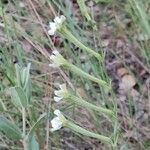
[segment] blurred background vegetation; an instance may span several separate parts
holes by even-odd
[[[86,0],[85,3],[92,19],[95,20],[95,25],[91,24],[83,14],[76,0],[0,0],[0,114],[21,128],[22,126],[21,110],[12,103],[11,98],[10,88],[15,86],[17,82],[15,64],[24,67],[31,62],[30,75],[32,86],[32,106],[28,107],[26,121],[27,131],[39,121],[41,114],[48,112],[49,115],[45,117],[36,125],[35,134],[35,138],[39,145],[41,150],[60,150],[104,150],[109,148],[106,145],[95,139],[85,137],[72,132],[68,129],[63,129],[55,133],[48,132],[51,126],[50,121],[53,116],[53,112],[54,108],[60,108],[64,113],[75,121],[79,125],[89,130],[112,137],[118,134],[120,138],[116,139],[117,145],[117,149],[124,150],[146,150],[150,149],[150,69],[150,0]],[[66,103],[56,104],[53,100],[53,91],[59,84],[64,82],[68,84],[71,89],[78,95],[83,98],[91,100],[92,103],[103,106],[107,108],[114,109],[117,113],[117,118],[118,126],[114,125],[101,115],[91,111],[88,111],[81,107],[77,108],[74,104]],[[77,39],[105,56],[104,62],[99,63],[93,58],[89,58],[83,51],[72,44],[72,43],[56,34],[55,36],[49,36],[47,32],[48,30],[48,24],[54,17],[63,14],[67,19],[65,25]],[[54,69],[49,67],[50,62],[49,57],[55,48],[70,62],[74,64],[83,70],[97,77],[109,82],[111,80],[112,86],[112,90],[108,91],[93,83],[61,69]],[[13,140],[2,133],[0,136],[0,149],[13,150],[24,149],[20,140]],[[93,28],[96,24],[97,29]]]

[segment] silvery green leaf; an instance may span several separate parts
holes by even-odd
[[[21,88],[25,89],[28,83],[30,76],[30,69],[31,63],[30,63],[26,66],[28,67],[21,67],[17,64],[15,65],[16,69],[16,74],[17,78],[18,86],[23,87]]]
[[[17,140],[22,138],[22,134],[19,128],[13,123],[7,119],[1,116],[0,117],[0,132],[5,134],[8,138],[15,139]]]
[[[21,79],[22,87],[24,88],[26,80],[26,68],[22,68],[21,73]]]
[[[16,71],[16,75],[17,79],[16,78],[17,82],[17,85],[20,87],[22,87],[21,78],[21,67],[17,64],[15,64]]]
[[[25,87],[24,91],[26,94],[26,96],[30,105],[32,102],[31,103],[32,92],[32,88],[31,79],[29,78],[26,88]]]
[[[5,107],[1,99],[0,100],[0,109],[1,113],[3,111],[5,111]]]
[[[23,83],[25,89],[29,81],[30,77],[30,71],[31,63],[28,63],[27,68],[26,66],[25,71],[24,75],[25,73],[24,78],[24,85]]]
[[[28,150],[39,150],[39,145],[37,141],[36,140],[35,135],[33,135],[31,136],[29,137],[31,138],[27,139],[28,143],[27,141],[28,145]]]
[[[11,89],[10,87],[12,101],[14,104],[15,105],[18,107],[28,107],[29,103],[27,98],[22,88],[18,87],[12,87]]]

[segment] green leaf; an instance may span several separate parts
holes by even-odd
[[[17,64],[15,65],[16,69],[16,73],[18,86],[23,88],[24,90],[26,88],[30,78],[30,69],[31,63],[30,63],[26,66],[28,67],[21,67]]]
[[[15,64],[16,74],[16,79],[17,77],[16,81],[17,79],[17,85],[21,87],[22,86],[21,83],[21,76],[20,72],[21,68],[18,64]]]
[[[22,79],[24,87],[25,89],[29,81],[30,77],[30,69],[31,63],[30,63],[26,66],[28,67],[25,67],[22,73],[22,77],[24,77]]]
[[[39,145],[36,140],[35,137],[35,135],[34,134],[36,129],[41,122],[47,115],[48,114],[44,113],[41,115],[40,116],[30,130],[26,136],[27,141],[28,145],[28,150],[39,150]]]
[[[4,104],[0,98],[0,109],[1,113],[3,111],[5,111],[5,108]]]
[[[37,141],[36,140],[35,136],[33,134],[31,137],[30,135],[30,139],[29,137],[27,144],[28,142],[28,150],[39,150],[39,145]]]
[[[21,132],[19,128],[13,123],[7,119],[1,116],[0,117],[0,133],[3,133],[9,138],[18,140],[22,138]]]
[[[26,96],[28,100],[29,104],[31,104],[32,100],[31,102],[32,92],[32,88],[31,79],[29,78],[26,88],[25,87],[24,91],[26,94]]]
[[[22,68],[21,71],[20,75],[21,73],[21,80],[22,86],[24,89],[26,78],[26,68]]]
[[[15,106],[20,107],[28,107],[29,105],[28,100],[22,88],[18,87],[12,87],[11,89],[10,87],[12,102],[13,102]]]

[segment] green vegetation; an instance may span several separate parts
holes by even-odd
[[[150,149],[149,138],[150,140],[150,101],[150,82],[149,78],[150,70],[150,0],[128,0],[124,1],[118,0],[63,0],[47,0],[35,1],[29,0],[25,1],[17,0],[0,0],[0,149],[17,150],[40,150],[44,149],[48,150],[59,149],[110,149],[119,150],[133,149],[146,150]],[[66,84],[67,89],[57,90],[61,84]],[[66,21],[64,17],[61,23],[58,17],[62,15],[66,16]],[[53,27],[54,33],[49,34],[50,27]],[[57,109],[61,110],[62,114],[55,113]],[[56,50],[59,52],[54,54]]]

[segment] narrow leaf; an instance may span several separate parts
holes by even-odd
[[[37,141],[36,140],[35,136],[33,134],[31,137],[30,135],[30,139],[29,137],[27,144],[28,142],[28,150],[39,150],[39,145]]]
[[[29,78],[26,88],[24,90],[25,93],[29,103],[30,105],[32,103],[31,99],[32,95],[32,88],[31,79]]]
[[[0,109],[1,113],[3,111],[5,111],[5,108],[4,104],[0,98]]]
[[[22,68],[21,73],[21,78],[22,88],[24,88],[26,80],[26,68]]]
[[[21,78],[21,67],[17,64],[15,64],[16,74],[17,80],[16,78],[17,82],[17,85],[20,87],[22,87]]]
[[[29,83],[30,75],[30,71],[31,63],[29,63],[25,69],[26,72],[25,73],[24,86],[25,89],[28,83]]]

